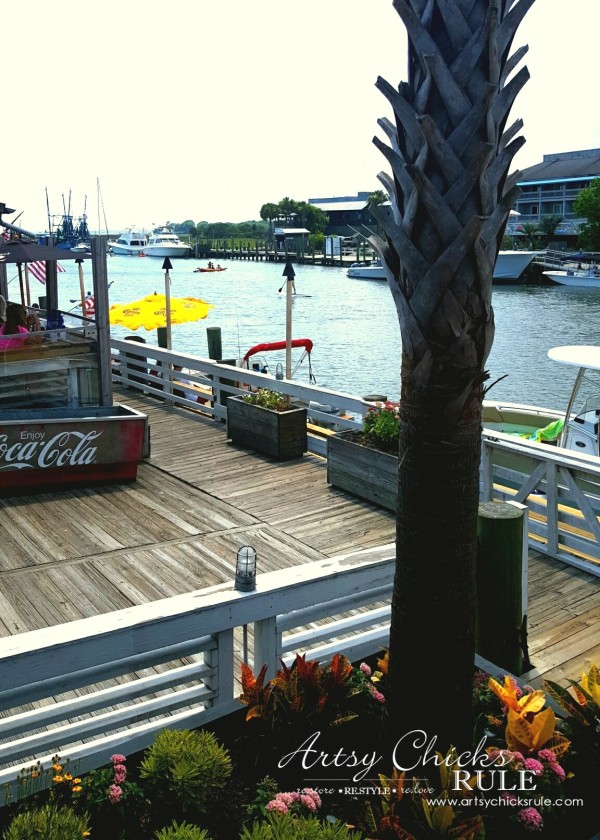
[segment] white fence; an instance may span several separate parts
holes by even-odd
[[[310,659],[326,660],[339,650],[355,661],[387,646],[395,546],[390,545],[257,576],[257,590],[243,593],[234,590],[233,582],[99,616],[0,639],[0,784],[6,796],[14,793],[18,771],[38,760],[48,769],[55,754],[68,761],[72,773],[82,773],[107,763],[112,752],[129,754],[149,746],[160,729],[196,727],[242,707],[237,699],[236,682],[243,645],[240,640],[250,637],[255,671],[267,662],[269,679],[275,675],[280,658],[290,659],[293,652],[307,652]]]

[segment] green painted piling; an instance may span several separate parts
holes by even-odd
[[[523,662],[522,637],[522,569],[523,547],[523,510],[504,502],[488,502],[479,504],[477,538],[477,653],[494,664],[516,675],[522,673]]]

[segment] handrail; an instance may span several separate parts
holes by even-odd
[[[483,429],[482,437],[482,452],[480,476],[480,497],[482,501],[501,500],[513,500],[527,505],[529,509],[529,546],[593,575],[600,576],[600,464],[598,458],[543,443],[521,440],[510,435]]]
[[[236,697],[239,637],[248,625],[254,638],[254,670],[268,663],[268,678],[274,676],[281,657],[293,647],[323,661],[339,650],[354,661],[386,647],[389,633],[389,599],[395,562],[393,544],[259,575],[255,592],[236,592],[233,581],[134,607],[54,626],[51,634],[42,629],[0,639],[0,766],[0,785],[6,801],[17,792],[17,777],[24,764],[39,762],[47,768],[57,753],[78,775],[106,763],[112,751],[136,752],[148,746],[163,727],[194,728],[242,707]],[[355,615],[315,626],[305,635],[290,632],[325,617],[339,616],[353,610]],[[118,676],[119,683],[99,689],[97,684]]]
[[[269,374],[218,362],[196,355],[167,350],[154,345],[111,338],[111,348],[113,355],[113,381],[128,389],[138,390],[147,395],[165,400],[167,403],[190,408],[219,420],[226,420],[226,401],[228,396],[263,388],[267,388],[289,396],[309,407],[308,418],[310,423],[323,424],[324,428],[331,428],[332,412],[318,409],[320,405],[339,408],[342,416],[336,415],[334,421],[337,429],[354,429],[362,427],[362,420],[371,403],[350,394],[303,383],[296,380],[280,380]],[[192,383],[191,395],[205,397],[208,402],[200,403],[182,393],[183,389],[177,380],[183,375],[173,369],[174,364],[186,368],[185,379]],[[311,434],[308,441],[309,452],[325,455],[325,443],[320,436]]]

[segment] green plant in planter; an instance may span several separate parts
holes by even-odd
[[[259,406],[270,409],[274,411],[288,411],[295,407],[290,396],[286,395],[267,389],[259,389],[258,391],[244,395],[242,399],[246,403]]]
[[[270,812],[265,822],[256,822],[251,826],[244,827],[240,836],[240,840],[359,840],[363,837],[362,833],[353,831],[344,823],[337,821],[320,821],[314,817],[298,817],[278,812]]]
[[[399,404],[389,401],[378,403],[369,409],[363,420],[363,433],[367,439],[367,443],[382,451],[398,455],[399,435]]]
[[[32,840],[36,838],[43,838],[43,840],[80,840],[85,837],[90,837],[87,815],[77,815],[71,808],[64,806],[59,806],[49,803],[42,807],[23,811],[15,816],[2,836],[3,840]]]
[[[203,829],[188,823],[178,823],[174,820],[171,825],[160,830],[154,836],[155,840],[210,840],[210,835]]]
[[[177,814],[191,810],[204,813],[214,804],[232,772],[232,765],[229,753],[217,740],[211,732],[200,730],[165,730],[159,733],[153,744],[145,753],[140,766],[140,774],[150,794],[153,806],[157,810],[167,811],[171,808]]]

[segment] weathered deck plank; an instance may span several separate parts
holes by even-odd
[[[394,542],[395,516],[327,486],[325,460],[313,455],[282,463],[228,444],[224,425],[203,415],[128,393],[117,400],[148,413],[151,426],[152,454],[140,467],[136,483],[68,490],[0,501],[0,635],[9,635],[126,607],[216,584],[234,578],[236,548],[250,542],[258,550],[259,574],[334,555]],[[532,551],[529,566],[529,647],[534,668],[528,676],[533,683],[546,676],[563,681],[579,677],[587,659],[600,660],[600,583],[598,579]]]

